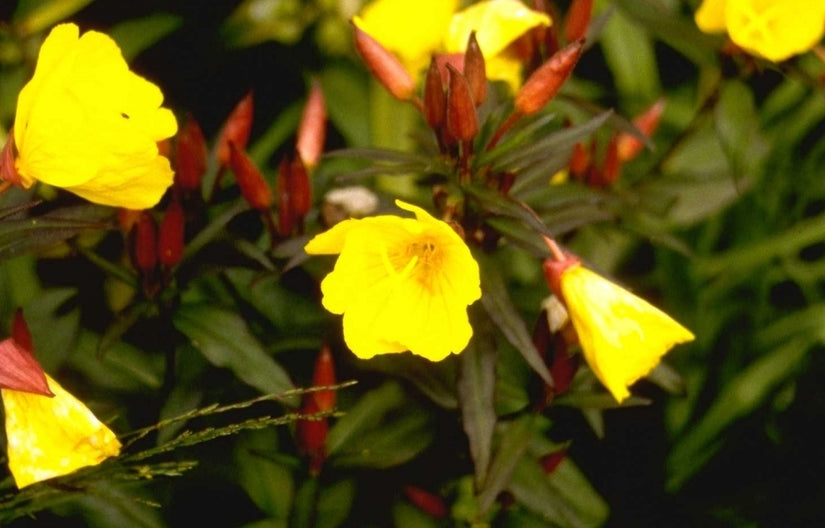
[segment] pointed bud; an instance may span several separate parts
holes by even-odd
[[[446,95],[441,72],[435,58],[432,58],[425,77],[423,102],[425,118],[428,124],[432,129],[437,131],[441,127],[445,119],[446,103]]]
[[[312,384],[317,387],[322,386],[330,386],[336,384],[336,378],[334,365],[331,352],[328,345],[324,344],[321,349],[314,365]],[[327,411],[333,409],[336,403],[336,390],[324,390],[313,393],[314,398],[317,406],[320,411]]]
[[[470,35],[464,57],[464,66],[463,73],[469,85],[476,106],[481,105],[485,101],[487,90],[487,81],[485,60],[477,40],[475,30]]]
[[[319,82],[313,81],[297,133],[296,148],[304,165],[310,169],[314,168],[317,164],[323,151],[326,131],[326,111],[323,93]]]
[[[153,272],[158,262],[157,245],[157,229],[155,219],[146,211],[142,211],[135,227],[134,235],[133,256],[134,265],[138,270],[147,275]]]
[[[176,139],[175,176],[175,185],[182,191],[193,191],[200,188],[202,178],[206,171],[208,150],[206,142],[200,127],[191,115],[187,115]]]
[[[165,212],[160,226],[159,239],[158,243],[159,261],[164,268],[171,268],[178,264],[182,258],[184,246],[184,217],[183,210],[178,200],[174,198],[170,201]]]
[[[230,114],[225,122],[217,140],[216,149],[217,160],[221,168],[225,167],[230,164],[231,152],[230,144],[234,144],[239,149],[245,149],[249,139],[252,125],[254,105],[253,96],[252,92],[250,92],[240,100]]]
[[[329,426],[327,418],[314,418],[312,419],[300,419],[296,421],[296,439],[298,448],[300,452],[309,457],[309,470],[311,474],[317,475],[320,471],[326,458],[326,447],[325,443],[329,432]],[[308,415],[312,415],[320,412],[315,399],[311,397],[313,395],[306,395],[301,410],[301,414]]]
[[[300,227],[304,217],[310,209],[312,200],[309,175],[297,153],[291,157],[284,157],[279,165],[277,185],[277,189],[279,224],[278,230],[280,235],[286,237],[293,233],[295,229]]]
[[[449,512],[443,498],[437,495],[416,486],[408,485],[403,488],[404,494],[411,503],[429,515],[437,519],[442,519],[446,518]]]
[[[472,140],[477,135],[479,128],[473,97],[467,79],[453,66],[449,63],[447,67],[450,73],[447,96],[446,127],[450,135],[457,140],[467,142]]]
[[[32,339],[21,310],[15,312],[12,328],[12,336],[0,342],[0,388],[26,392],[47,396],[54,396],[48,385],[44,372],[34,357],[33,352]]]
[[[403,101],[411,99],[415,90],[415,81],[396,57],[371,36],[359,27],[356,20],[352,22],[354,32],[356,49],[374,76],[387,90],[394,97]]]
[[[590,163],[590,155],[581,142],[577,142],[574,146],[569,163],[568,163],[570,174],[577,179],[583,179]]]
[[[271,206],[273,199],[271,189],[258,169],[243,149],[237,146],[233,143],[229,143],[230,153],[230,165],[233,171],[241,193],[250,206],[261,211],[267,210]]]
[[[583,41],[576,41],[556,53],[534,72],[530,76],[515,97],[515,108],[521,115],[530,115],[540,110],[553,98],[572,72],[582,52],[583,46]]]
[[[589,25],[592,14],[593,0],[573,0],[567,12],[566,19],[564,24],[565,38],[567,42],[572,42],[584,38]]]
[[[633,119],[633,124],[641,133],[647,137],[651,137],[655,130],[657,129],[666,105],[665,98],[660,98],[650,107],[642,113]],[[624,162],[632,159],[637,156],[644,147],[643,141],[633,134],[627,132],[623,132],[618,135],[617,146],[617,153],[619,160]]]
[[[605,157],[601,173],[601,177],[600,186],[608,186],[612,184],[618,179],[621,168],[621,161],[619,158],[617,147],[617,139],[613,137],[608,144],[605,153]]]
[[[13,128],[9,130],[7,141],[0,155],[0,180],[16,185],[21,185],[21,180],[15,165],[17,154],[14,137],[14,132]]]

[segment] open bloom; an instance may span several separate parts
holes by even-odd
[[[14,153],[13,169],[4,166],[3,179],[27,188],[37,181],[64,188],[92,202],[135,209],[144,209],[155,205],[172,182],[173,174],[168,159],[159,154],[157,142],[175,134],[178,125],[171,111],[161,107],[163,96],[158,87],[130,71],[116,43],[103,33],[88,31],[81,36],[75,24],[60,24],[52,30],[41,47],[34,75],[19,93],[13,136],[6,147]]]
[[[820,41],[825,31],[825,1],[821,0],[704,0],[695,15],[695,21],[701,30],[710,33],[727,31],[733,42],[750,53],[775,62],[781,61],[810,49]]]
[[[459,1],[453,0],[427,0],[423,2],[410,2],[403,0],[375,0],[364,9],[361,16],[355,18],[355,23],[398,57],[411,74],[415,74],[427,66],[432,53],[463,54],[470,34],[474,30],[485,60],[488,79],[507,81],[515,89],[520,83],[521,61],[509,51],[510,45],[532,28],[551,25],[550,18],[546,15],[530,9],[519,0],[484,0],[458,12]]]
[[[442,360],[451,353],[459,353],[465,348],[472,334],[466,311],[466,307],[481,297],[479,269],[465,243],[447,223],[434,218],[421,208],[396,200],[398,207],[415,213],[416,219],[387,215],[343,221],[312,239],[304,249],[310,254],[340,254],[333,271],[322,281],[323,304],[330,312],[343,315],[344,338],[350,349],[359,357],[366,359],[378,354],[410,351],[434,361]]]
[[[11,376],[0,375],[0,387],[5,413],[8,466],[19,489],[46,479],[67,474],[86,466],[97,465],[105,459],[119,454],[121,445],[112,431],[98,420],[88,408],[42,371],[34,359],[31,350],[31,340],[22,318],[17,318],[13,337],[0,342],[0,369],[6,371],[9,365],[17,365]]]
[[[653,369],[670,349],[677,344],[692,341],[694,335],[666,314],[642,299],[584,267],[577,260],[561,261],[547,260],[545,264],[545,271],[552,286],[563,299],[578,337],[584,357],[596,376],[619,402],[629,396],[628,387]]]

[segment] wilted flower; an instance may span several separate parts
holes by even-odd
[[[748,52],[775,62],[781,61],[809,50],[820,41],[825,31],[825,2],[818,0],[704,0],[695,14],[695,21],[701,30],[710,33],[727,32],[733,42]]]
[[[19,489],[46,479],[68,474],[86,466],[97,465],[105,459],[119,454],[121,445],[112,431],[98,420],[88,408],[42,371],[34,359],[31,347],[31,338],[22,316],[18,315],[15,321],[13,336],[0,343],[0,369],[5,370],[13,357],[27,357],[26,364],[37,368],[25,368],[26,377],[32,380],[31,384],[2,384],[1,392],[5,413],[8,466]],[[30,392],[32,387],[38,387],[42,378],[47,382],[47,391]]]
[[[330,312],[343,315],[344,340],[357,356],[366,359],[378,354],[410,351],[434,361],[442,360],[451,353],[459,353],[465,348],[472,334],[466,311],[467,306],[480,298],[479,269],[465,243],[447,223],[434,218],[421,208],[396,200],[398,207],[415,213],[415,219],[386,215],[361,219],[348,219],[312,239],[304,249],[310,254],[340,254],[334,269],[322,282],[323,304]]]
[[[677,344],[693,341],[694,335],[666,314],[642,299],[584,267],[575,258],[558,258],[545,260],[544,269],[551,287],[565,302],[585,358],[595,375],[608,389],[619,403],[629,396],[628,386],[650,372],[659,362],[662,356]]]
[[[27,188],[37,181],[63,188],[96,203],[138,209],[154,206],[172,182],[173,174],[168,159],[159,154],[157,142],[176,134],[177,124],[172,112],[161,106],[164,97],[158,87],[130,71],[116,43],[103,33],[88,31],[81,36],[75,24],[60,24],[52,30],[42,45],[34,75],[19,93],[14,129],[6,148],[11,150],[15,160],[13,166],[5,166],[1,178]]]
[[[459,3],[453,0],[418,2],[410,2],[403,0],[377,0],[367,6],[360,17],[355,17],[355,23],[398,57],[410,73],[415,74],[427,66],[432,53],[463,53],[471,33],[475,30],[479,45],[486,61],[486,71],[489,79],[506,81],[514,88],[520,84],[521,61],[507,52],[509,46],[532,28],[540,26],[550,26],[549,16],[530,9],[518,0],[484,0],[456,13]]]

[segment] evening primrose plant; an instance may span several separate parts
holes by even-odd
[[[820,409],[822,323],[823,100],[818,3],[788,2],[811,17],[795,20],[781,3],[644,0],[308,1],[243,0],[232,8],[170,0],[162,14],[131,6],[140,18],[123,20],[115,2],[41,0],[22,2],[0,26],[0,184],[0,418],[0,525],[181,526],[198,517],[226,526],[324,528],[348,526],[459,527],[754,525],[787,518],[809,526],[822,509],[788,507],[806,491],[785,470],[788,461],[810,467],[795,448],[819,449],[807,426]],[[741,493],[741,475],[748,475],[759,505]],[[754,474],[768,465],[780,479],[767,482]],[[794,423],[804,434],[789,440]]]

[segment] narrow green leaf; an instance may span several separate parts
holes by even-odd
[[[330,429],[326,444],[328,455],[332,456],[355,437],[365,433],[373,428],[380,422],[384,415],[392,409],[400,406],[404,399],[404,391],[397,382],[386,382],[379,387],[364,394],[355,405],[346,410],[346,415],[337,421],[334,426]]]
[[[521,416],[507,425],[500,437],[499,444],[491,463],[489,472],[478,497],[479,509],[482,514],[489,509],[500,492],[510,485],[510,480],[518,462],[527,449],[534,432],[534,417],[528,414]]]
[[[488,316],[471,306],[472,324],[475,331],[467,349],[459,356],[459,368],[457,382],[457,389],[461,411],[462,426],[468,438],[470,451],[474,464],[476,486],[480,488],[486,478],[490,461],[494,428],[496,423],[496,415],[494,407],[496,376],[496,353],[495,336],[490,333]]]
[[[20,4],[16,13],[14,23],[16,31],[22,36],[24,36],[43,31],[66,19],[92,2],[94,0],[23,0]]]
[[[615,11],[603,30],[600,42],[601,47],[617,88],[624,100],[637,102],[654,100],[660,95],[661,91],[653,44],[644,27],[632,20],[622,11]]]
[[[736,420],[750,413],[767,399],[771,393],[799,369],[806,357],[811,345],[811,336],[803,335],[791,339],[760,358],[739,373],[725,385],[711,406],[698,422],[687,429],[687,433],[678,441],[671,451],[667,463],[668,476],[666,485],[669,490],[674,491],[680,488],[689,478],[703,467],[695,462],[699,455],[718,441],[722,432]]]
[[[181,26],[182,18],[175,15],[164,13],[156,13],[143,18],[122,22],[111,28],[108,33],[118,44],[126,61],[130,62],[141,53]]]
[[[524,321],[509,296],[503,277],[498,272],[494,263],[487,257],[475,256],[480,265],[482,292],[482,304],[490,317],[506,338],[522,355],[527,363],[549,384],[553,384],[552,376],[533,343],[531,335]]]
[[[542,516],[547,521],[562,528],[584,528],[601,526],[607,518],[608,510],[606,503],[595,491],[586,479],[570,460],[565,460],[548,476],[536,459],[521,457],[518,461],[510,483],[507,489],[512,493],[516,501]]]
[[[231,369],[239,379],[265,393],[281,393],[294,388],[287,372],[267,354],[264,348],[252,334],[243,319],[237,314],[205,304],[188,304],[180,307],[173,316],[173,323],[178,330],[188,337],[194,346],[214,365]],[[297,405],[297,397],[286,400],[293,405]]]
[[[295,485],[291,469],[277,462],[275,458],[267,455],[278,453],[278,431],[271,428],[258,431],[250,431],[241,435],[234,454],[234,466],[237,470],[237,477],[240,484],[259,509],[272,519],[288,520],[295,495]]]
[[[21,219],[3,219],[0,223],[0,262],[28,252],[46,249],[83,232],[108,230],[114,226],[111,222],[114,209],[93,205],[83,205],[59,209],[36,217]]]
[[[412,354],[392,354],[388,355],[380,355],[366,361],[359,362],[359,367],[387,375],[404,379],[410,382],[422,393],[438,405],[446,409],[458,409],[458,403],[455,384],[457,357],[451,357],[436,363]]]
[[[350,511],[355,499],[356,491],[356,483],[354,479],[346,479],[327,485],[320,490],[316,514],[316,518],[314,528],[337,528],[343,525],[349,517]]]

